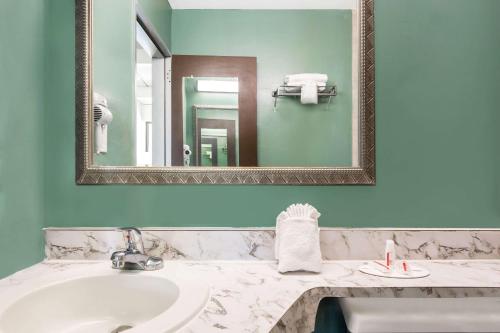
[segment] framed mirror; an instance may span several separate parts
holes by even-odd
[[[250,1],[152,0],[76,0],[76,184],[216,184],[375,185],[375,77],[373,0]]]

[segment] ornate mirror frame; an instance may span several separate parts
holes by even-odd
[[[360,167],[355,168],[267,167],[238,168],[216,167],[211,168],[197,167],[108,167],[92,165],[92,96],[92,22],[91,18],[92,0],[76,0],[76,95],[76,184],[102,184],[265,184],[288,185],[375,185],[375,56],[374,33],[374,0],[360,0],[360,94],[359,98],[360,138]]]

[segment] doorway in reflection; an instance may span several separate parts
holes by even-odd
[[[158,49],[157,45],[140,23],[136,21],[135,63],[135,134],[136,166],[162,166],[167,165],[166,156],[165,134],[166,88],[166,75],[167,57]]]

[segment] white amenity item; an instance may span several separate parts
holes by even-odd
[[[164,276],[159,272],[132,272],[114,271],[110,270],[82,271],[81,277],[75,278],[73,273],[68,279],[63,276],[33,282],[30,286],[15,287],[3,294],[0,306],[0,333],[22,333],[26,332],[47,333],[105,333],[126,331],[128,333],[174,332],[183,326],[200,311],[207,302],[209,291],[208,287],[201,284]]]
[[[500,298],[490,297],[476,297],[472,298],[344,298],[339,300],[349,333],[449,333],[464,332],[473,333],[500,332]]]
[[[391,270],[395,268],[395,263],[396,255],[395,244],[393,240],[386,240],[385,252],[384,259],[385,261],[385,265],[388,266]]]
[[[292,271],[298,271],[321,272],[322,259],[320,248],[318,220],[321,214],[313,207],[308,204],[294,204],[287,208],[287,210],[279,214],[277,218],[276,229],[275,252],[275,256],[278,261],[278,270],[282,273]]]

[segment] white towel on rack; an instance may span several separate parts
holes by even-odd
[[[321,215],[315,208],[308,204],[295,204],[287,208],[287,210],[279,214],[277,218],[276,228],[275,251],[275,257],[279,260],[278,267],[279,272],[300,271],[320,272],[322,263],[320,247],[318,219]]]
[[[316,83],[312,81],[302,86],[301,91],[301,103],[304,104],[318,104],[318,87]]]
[[[287,85],[294,85],[291,83],[314,81],[318,83],[318,84],[323,83],[327,84],[326,83],[328,80],[328,75],[324,74],[314,73],[304,73],[300,74],[296,74],[286,75],[285,78],[284,83]]]
[[[301,104],[318,104],[318,92],[322,92],[326,90],[326,86],[328,81],[328,75],[324,74],[314,73],[304,73],[300,74],[294,74],[286,75],[284,81],[285,91],[291,93],[301,93]]]
[[[285,91],[288,92],[301,92],[302,87],[310,82],[311,81],[293,81],[292,84],[286,85],[284,87]],[[326,90],[326,83],[320,83],[316,82],[316,83],[318,90],[318,91],[322,92]]]

